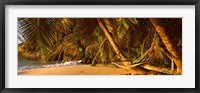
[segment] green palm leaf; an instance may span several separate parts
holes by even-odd
[[[61,20],[62,19],[48,18],[19,18],[18,21],[19,25],[18,26],[18,32],[24,37],[25,41],[30,42],[26,44],[28,50],[32,50],[32,52],[36,52],[39,51],[41,55],[41,57],[40,55],[41,60],[46,61],[48,59],[48,55],[52,52],[52,48],[54,44],[55,43],[57,42],[59,37],[61,37],[60,32],[61,30],[62,32],[61,26],[64,25],[60,22]]]

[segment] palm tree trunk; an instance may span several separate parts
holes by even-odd
[[[121,60],[122,60],[122,64],[126,67],[131,66],[131,62],[129,61],[128,60],[128,59],[119,49],[117,45],[114,41],[110,34],[102,22],[101,19],[97,19],[98,22],[100,27],[105,34],[110,43],[117,55],[119,55]],[[141,67],[135,67],[133,68],[127,68],[126,70],[130,71],[129,72],[129,73],[134,74],[145,74],[149,73],[149,72]]]
[[[97,19],[99,24],[99,25],[105,34],[113,48],[117,55],[119,55],[122,61],[127,60],[128,60],[125,56],[119,49],[117,45],[114,41],[110,34],[103,24],[100,19]],[[131,62],[124,62],[123,66],[124,65],[128,64],[127,65],[131,64],[129,63]]]
[[[173,60],[177,67],[177,73],[182,74],[182,53],[179,49],[175,40],[176,36],[175,38],[172,34],[175,32],[172,32],[176,30],[167,29],[170,28],[165,21],[165,19],[151,18],[150,20],[153,25],[158,33],[167,49],[172,55],[171,60]]]

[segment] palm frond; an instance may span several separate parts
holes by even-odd
[[[60,26],[64,25],[60,23],[60,19],[48,18],[19,18],[18,21],[18,32],[24,37],[25,41],[30,42],[26,44],[28,50],[32,50],[32,52],[36,51],[40,51],[41,55],[41,59],[44,61],[48,60],[47,59],[47,56],[51,53],[51,49],[54,44],[58,39],[58,37],[60,37],[58,33],[62,30],[60,27]]]

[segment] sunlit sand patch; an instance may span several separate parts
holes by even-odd
[[[78,65],[76,66],[67,66],[57,67],[47,68],[35,69],[28,71],[24,71],[18,72],[18,75],[125,75],[129,73],[125,70],[121,68],[118,68],[114,66],[110,65],[106,66],[102,65],[90,66],[92,65]]]

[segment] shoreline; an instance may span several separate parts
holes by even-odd
[[[128,74],[128,71],[125,70],[121,68],[118,68],[112,65],[108,65],[104,66],[106,65],[97,64],[96,66],[86,65],[82,65],[68,66],[64,66],[48,68],[32,69],[34,70],[18,72],[18,75],[123,75]]]

